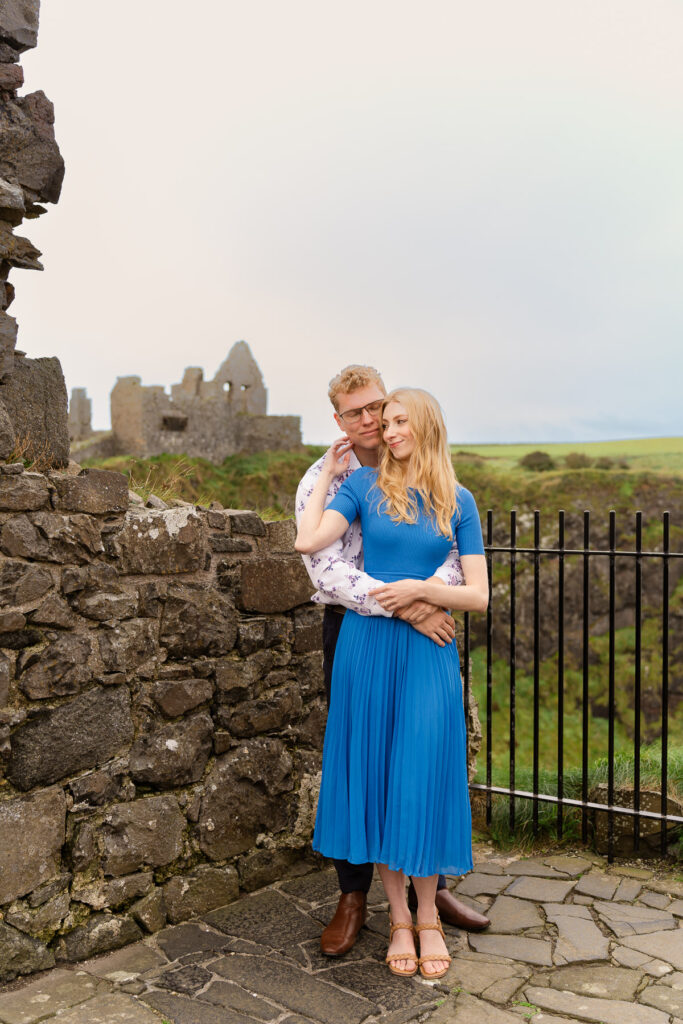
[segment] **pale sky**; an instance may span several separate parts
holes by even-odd
[[[56,105],[56,134],[68,167],[60,204],[22,228],[44,253],[45,273],[13,271],[20,347],[32,355],[59,355],[69,388],[84,385],[93,399],[95,426],[109,427],[109,393],[118,375],[139,374],[146,385],[178,382],[186,365],[200,365],[211,378],[233,342],[245,338],[263,370],[271,412],[301,414],[306,442],[326,442],[336,435],[326,395],[328,378],[349,361],[377,365],[389,386],[412,384],[427,388],[443,403],[452,442],[581,440],[683,433],[680,397],[683,373],[683,5],[679,0],[390,0],[288,0],[196,0],[43,0],[38,50],[24,55],[26,90],[43,89]]]

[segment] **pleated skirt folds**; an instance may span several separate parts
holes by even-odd
[[[335,655],[331,701],[324,743],[322,780],[312,847],[326,856],[356,863],[376,862],[418,877],[439,873],[460,875],[472,869],[471,822],[466,763],[466,735],[458,655],[455,643],[441,648],[399,619],[345,613]]]

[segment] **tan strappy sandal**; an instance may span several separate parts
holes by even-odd
[[[385,958],[385,960],[392,974],[404,977],[412,977],[417,973],[419,962],[416,952],[411,954],[410,953],[394,954]],[[405,929],[410,930],[415,939],[415,929],[412,922],[408,923],[401,922],[394,924],[390,920],[390,936],[389,938],[390,944],[395,932],[400,929]],[[415,967],[411,970],[400,970],[391,965],[398,960],[415,960]]]
[[[421,976],[428,980],[435,980],[443,977],[448,972],[452,957],[447,953],[445,954],[427,954],[418,958],[418,964]],[[414,929],[419,940],[419,932],[427,930],[435,930],[440,933],[445,943],[445,936],[441,924],[438,913],[436,923],[432,924],[417,924]],[[438,972],[424,972],[422,964],[431,961],[448,961],[446,968]]]

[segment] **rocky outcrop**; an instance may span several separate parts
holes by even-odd
[[[203,914],[275,879],[308,857],[318,788],[325,715],[321,646],[321,610],[309,602],[311,590],[294,549],[292,523],[264,523],[254,512],[185,506],[156,510],[126,506],[127,481],[118,474],[86,470],[79,476],[30,473],[0,465],[0,693],[0,980],[113,948],[195,914]],[[479,740],[476,708],[469,715],[472,759]]]

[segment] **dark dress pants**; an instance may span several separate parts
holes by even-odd
[[[323,619],[323,670],[327,703],[329,708],[331,693],[332,670],[337,642],[343,619],[343,615],[326,604]],[[333,860],[338,874],[340,890],[344,893],[359,891],[368,892],[371,884],[373,872],[373,864],[353,864],[345,860]],[[439,874],[437,888],[441,889],[446,887],[446,881],[445,876]]]

